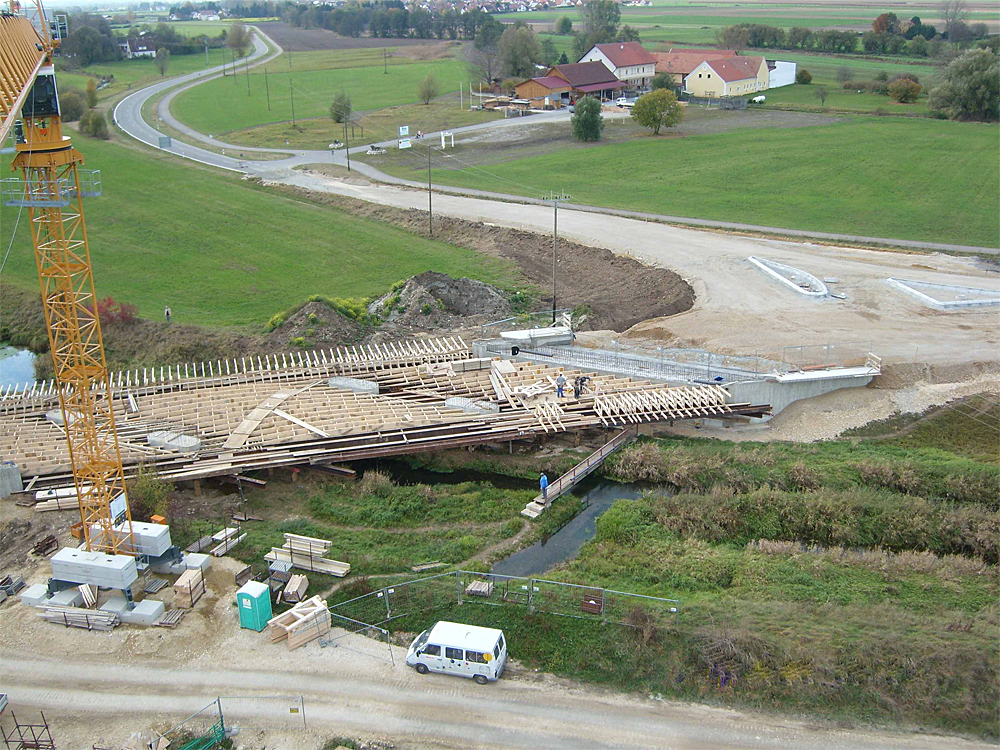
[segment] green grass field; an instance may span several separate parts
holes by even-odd
[[[742,222],[792,228],[993,247],[1000,245],[1000,221],[996,203],[1000,185],[996,169],[978,169],[977,165],[997,163],[998,146],[995,126],[924,119],[863,117],[809,128],[764,128],[682,137],[641,137],[626,142],[586,147],[572,143],[543,155],[519,158],[515,147],[483,153],[479,144],[459,146],[455,155],[479,166],[479,170],[459,170],[443,159],[433,177],[437,183],[484,189],[501,189],[535,197],[558,186],[570,192],[575,202],[682,216]],[[388,159],[377,166],[409,178],[418,174],[400,160]]]
[[[135,90],[163,79],[155,66],[155,60],[146,58],[93,65],[68,71],[57,69],[57,81],[61,91],[70,86],[85,89],[88,78],[114,76],[114,82],[98,91],[99,100],[116,97],[130,90]],[[166,77],[172,77],[194,72],[221,65],[229,60],[229,51],[223,48],[209,49],[208,65],[204,53],[188,55],[175,55],[171,57]]]
[[[250,326],[259,331],[270,316],[313,294],[344,297],[361,297],[384,293],[393,282],[429,270],[472,277],[506,286],[513,284],[511,271],[471,251],[424,239],[378,222],[356,218],[336,210],[278,197],[230,176],[196,168],[172,158],[150,155],[132,148],[78,136],[73,141],[86,157],[86,167],[102,170],[104,195],[85,200],[87,225],[98,295],[136,304],[143,316],[160,319],[164,305],[169,304],[177,321],[208,326]],[[37,278],[28,225],[24,211],[3,277],[3,281],[37,291]],[[18,209],[2,207],[0,237],[9,244]]]
[[[259,67],[250,71],[250,92],[248,96],[245,76],[234,82],[232,78],[217,79],[193,88],[174,99],[170,109],[177,118],[201,132],[219,134],[269,123],[291,121],[293,95],[296,120],[327,116],[333,95],[342,89],[351,95],[353,109],[358,111],[379,109],[418,101],[418,85],[430,73],[438,80],[440,94],[456,91],[469,77],[465,63],[455,59],[442,59],[423,62],[400,56],[389,58],[388,73],[383,73],[382,50],[347,50],[347,51],[294,53],[290,69],[285,56],[269,64],[266,86],[264,70]]]

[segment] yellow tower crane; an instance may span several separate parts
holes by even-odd
[[[9,11],[0,12],[0,144],[6,139],[20,116],[22,126],[11,168],[23,176],[2,181],[3,203],[28,210],[48,334],[59,395],[63,429],[66,434],[80,509],[84,542],[88,551],[133,555],[132,530],[94,288],[82,201],[85,195],[99,194],[99,176],[79,172],[84,159],[62,130],[52,55],[60,41],[52,38],[40,0],[28,4],[26,14],[16,0],[11,0]]]

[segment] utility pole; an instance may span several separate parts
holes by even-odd
[[[265,81],[265,85],[267,104],[267,108],[270,112],[269,89],[268,80],[266,67],[264,69]]]
[[[349,143],[348,130],[347,117],[344,121],[345,143],[345,150],[347,162],[347,168],[350,173],[351,170],[350,162]]]
[[[204,49],[205,51],[205,64],[207,68],[210,65],[209,60],[208,46],[206,41]]]
[[[288,51],[288,55],[289,69],[293,68],[292,67],[292,52],[290,48]]]
[[[387,74],[387,56],[388,58],[387,50],[386,48],[383,48],[384,73],[385,74]]]
[[[544,199],[548,201],[552,201],[554,210],[553,219],[552,260],[552,323],[555,324],[556,320],[556,311],[557,307],[556,292],[557,259],[558,225],[558,205],[560,201],[565,202],[571,200],[571,196],[564,194],[556,194],[552,192]]]
[[[428,159],[428,217],[429,235],[433,237],[432,201],[431,165],[431,153],[432,149],[428,147],[427,155]]]
[[[249,97],[251,95],[250,86],[249,72],[248,67],[248,57],[244,57],[245,65],[245,70],[247,85],[247,91]]]
[[[295,126],[294,99],[294,91],[291,78],[289,81],[290,94],[291,102],[291,110],[293,125],[293,129]]]
[[[237,74],[236,64],[235,51],[231,50],[232,67],[233,69],[234,85],[238,84],[237,83],[238,73]]]

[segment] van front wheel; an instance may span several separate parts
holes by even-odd
[[[488,681],[485,675],[475,675],[474,678],[475,682],[480,685],[486,685]]]
[[[427,666],[422,663],[418,663],[415,668],[418,673],[422,675],[427,674],[429,670]]]

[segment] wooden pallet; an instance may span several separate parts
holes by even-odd
[[[173,628],[177,626],[187,611],[183,609],[173,609],[166,612],[154,623],[154,626]]]
[[[490,597],[493,592],[494,586],[493,582],[487,581],[473,581],[465,587],[465,594],[469,596]]]
[[[163,579],[155,577],[150,577],[143,585],[142,591],[149,594],[154,594],[158,592],[168,585],[167,581]]]
[[[41,556],[47,556],[58,548],[58,539],[53,535],[48,535],[34,545],[32,550],[34,554]]]
[[[211,536],[207,535],[197,540],[186,547],[184,551],[191,553],[200,553],[212,545],[213,541]]]
[[[297,603],[305,600],[306,593],[308,589],[308,578],[304,575],[299,575],[291,575],[283,590],[282,598],[287,602],[292,603]]]

